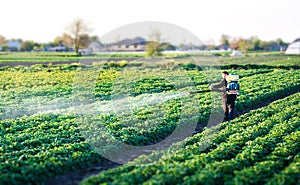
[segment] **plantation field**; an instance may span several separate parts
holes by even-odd
[[[87,55],[79,56],[74,53],[66,52],[12,52],[6,53],[4,52],[0,53],[0,66],[13,65],[33,65],[39,63],[54,63],[66,63],[83,62],[96,63],[100,61],[119,61],[126,60],[132,63],[137,63],[141,65],[146,60],[151,60],[151,58],[146,58],[146,54],[142,52],[130,53],[113,52],[109,53],[99,53],[91,55]],[[266,65],[270,67],[274,66],[285,66],[296,67],[299,62],[300,57],[296,55],[286,55],[283,53],[266,52],[250,53],[246,53],[246,57],[230,57],[230,52],[221,53],[207,52],[168,52],[163,54],[163,56],[157,58],[166,59],[175,59],[180,63],[195,62],[199,57],[202,65],[209,64],[213,61],[219,64],[227,66],[232,64],[237,65],[241,64]]]
[[[116,169],[109,170],[86,180],[80,184],[99,184],[103,183],[114,184],[219,184],[299,184],[300,180],[299,176],[300,134],[299,126],[300,122],[299,116],[300,92],[284,99],[274,102],[266,107],[252,111],[238,118],[231,122],[226,122],[218,126],[217,128],[207,129],[202,133],[176,144],[182,148],[175,147],[171,147],[168,151],[160,152],[147,156],[138,158],[133,162]],[[160,156],[159,160],[152,162],[157,156]],[[207,147],[203,147],[207,143],[212,143]],[[214,132],[213,129],[218,129],[218,132]]]
[[[0,164],[0,184],[43,184],[58,175],[69,173],[77,169],[86,168],[96,164],[100,164],[107,158],[126,165],[121,167],[103,172],[96,176],[85,180],[82,184],[97,184],[101,183],[116,184],[183,184],[240,183],[249,184],[265,183],[274,184],[294,184],[298,182],[299,164],[299,93],[287,96],[300,90],[300,72],[297,67],[300,63],[298,57],[273,56],[267,60],[262,60],[262,56],[256,57],[252,56],[241,58],[218,57],[213,61],[221,66],[207,66],[208,58],[202,58],[203,63],[192,63],[182,58],[175,61],[172,57],[164,61],[153,64],[141,61],[133,62],[123,60],[119,62],[100,62],[91,66],[78,63],[57,65],[51,64],[43,64],[27,66],[5,66],[0,68]],[[236,119],[221,124],[223,116],[219,91],[190,95],[192,91],[209,89],[208,84],[220,82],[223,69],[240,76],[241,90],[236,103]],[[17,58],[25,59],[27,54],[10,58],[1,55],[0,62],[6,61],[2,57],[12,61],[22,61]],[[243,113],[284,97],[286,97],[267,106],[240,116]],[[56,54],[54,61],[64,58],[72,61],[74,56],[61,56],[64,54]],[[191,136],[196,127],[205,130],[197,135]],[[36,56],[36,61],[43,61],[38,57],[53,58],[41,53]],[[126,156],[127,145],[132,146],[132,152]],[[165,140],[169,141],[162,146],[158,144]],[[213,114],[216,121],[210,123]],[[175,134],[176,138],[167,137]],[[153,150],[158,151],[148,155]],[[144,155],[136,159],[139,155]]]
[[[67,52],[17,52],[13,53],[9,52],[11,53],[0,53],[0,62],[43,62],[74,61],[78,61],[82,59],[97,59],[97,58],[101,59],[105,59],[110,57],[115,58],[129,58],[140,57],[144,55],[145,54],[138,54],[140,53],[134,54],[125,54],[127,53],[121,54],[115,53],[109,54],[111,53],[105,53],[97,55],[83,56],[79,56],[75,53]]]

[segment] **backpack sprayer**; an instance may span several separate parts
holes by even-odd
[[[238,75],[230,74],[226,76],[227,85],[226,88],[226,92],[227,94],[231,94],[234,95],[234,94],[238,95],[238,92],[240,88],[239,83],[238,84],[239,77]],[[188,93],[190,94],[196,94],[201,93],[210,92],[213,90],[197,90],[199,91],[194,91]],[[222,90],[214,90],[212,91],[222,92]]]
[[[239,93],[238,94],[240,87],[240,86],[238,82],[239,78],[239,76],[237,75],[230,74],[226,76],[227,85],[226,88],[227,94],[232,95],[238,95]]]

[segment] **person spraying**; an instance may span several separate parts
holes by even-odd
[[[240,87],[238,83],[239,77],[238,75],[229,74],[227,71],[223,71],[222,74],[222,80],[219,84],[211,85],[210,88],[213,91],[220,91],[221,88],[222,96],[222,105],[224,112],[224,120],[227,121],[232,120],[234,117],[234,112],[235,102],[237,98]]]

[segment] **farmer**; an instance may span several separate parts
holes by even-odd
[[[229,93],[227,86],[227,84],[226,77],[230,74],[226,71],[223,71],[222,74],[223,79],[222,80],[219,84],[213,85],[210,86],[210,87],[212,91],[216,90],[221,89],[222,93],[222,105],[225,115],[224,117],[225,121],[229,121],[229,120],[233,119],[234,110],[235,102],[237,98],[237,94],[233,94]]]

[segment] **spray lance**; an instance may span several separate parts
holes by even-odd
[[[223,92],[223,90],[217,90],[213,89],[215,90],[204,90],[192,91],[188,93],[192,95],[193,94],[203,93],[208,92]]]
[[[192,91],[188,93],[192,95],[193,94],[203,93],[208,92],[213,92],[211,91],[218,92],[222,92],[222,90],[216,89],[212,89],[212,84],[208,84],[208,86],[211,88],[208,90],[202,90]]]
[[[196,94],[200,93],[211,92],[211,90],[200,90],[196,91],[192,91],[188,93],[190,94]]]

